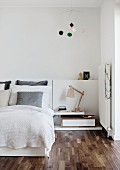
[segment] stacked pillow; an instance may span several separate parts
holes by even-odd
[[[23,85],[36,86],[47,86],[48,85],[48,81],[47,80],[43,81],[36,82],[34,81],[23,81],[17,80],[16,83],[16,85]]]
[[[0,107],[3,107],[8,106],[9,99],[10,95],[10,91],[8,90],[0,90]]]
[[[12,81],[0,82],[0,107],[8,106],[8,104],[11,105],[30,105],[38,107],[46,108],[50,107],[50,100],[51,88],[50,86],[46,86],[48,85],[48,81],[47,80],[43,81],[36,82],[32,81],[23,81],[17,80],[15,84],[17,85],[13,85],[9,91],[9,89],[11,82]]]
[[[3,82],[0,82],[0,85],[4,85],[4,90],[8,90],[10,87],[11,81],[7,81]]]
[[[40,107],[41,109],[42,105],[43,92],[30,92],[24,91],[26,92],[17,92],[17,105],[29,105],[39,107]]]
[[[11,94],[9,102],[9,105],[30,105],[39,107],[46,108],[50,107],[50,96],[51,88],[52,87],[48,86],[47,87],[48,81],[41,81],[37,82],[31,81],[23,81],[17,80],[16,83],[17,84],[13,86],[11,90]]]
[[[4,84],[0,84],[0,90],[4,90],[5,85]]]
[[[0,82],[0,107],[3,107],[8,106],[9,99],[10,95],[10,91],[8,90],[10,86],[11,82],[12,81],[8,81],[4,82]]]

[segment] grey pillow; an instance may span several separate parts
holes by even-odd
[[[42,102],[43,92],[18,92],[17,95],[17,105],[29,105],[38,107],[42,107]]]
[[[16,83],[16,85],[23,85],[36,86],[47,86],[48,85],[48,81],[47,80],[43,81],[36,82],[34,81],[23,81],[17,80]]]

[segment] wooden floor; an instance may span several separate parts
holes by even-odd
[[[120,141],[115,142],[111,140],[107,139],[105,133],[104,133],[100,131],[66,131],[67,132],[62,131],[58,131],[56,134],[56,141],[53,146],[50,156],[50,159],[46,158],[42,158],[20,157],[0,157],[0,170],[120,170]]]

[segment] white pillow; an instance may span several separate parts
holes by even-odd
[[[5,84],[0,84],[0,90],[4,90]]]
[[[49,108],[50,106],[50,99],[51,89],[53,89],[49,86],[36,86],[20,85],[14,85],[11,89],[11,93],[9,103],[9,105],[16,105],[17,101],[17,92],[43,92],[42,104],[42,108]]]
[[[0,90],[0,107],[3,107],[8,106],[8,103],[10,95],[10,91],[8,90]]]

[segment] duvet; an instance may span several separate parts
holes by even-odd
[[[18,149],[26,147],[43,147],[47,148],[50,152],[53,142],[54,144],[55,139],[54,130],[53,118],[54,112],[50,109],[45,109],[32,106],[18,105],[14,105],[16,106],[9,106],[1,108],[0,109],[0,147],[4,147],[5,146],[11,148]]]

